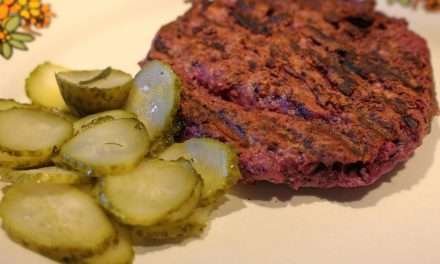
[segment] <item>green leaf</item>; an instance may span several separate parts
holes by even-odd
[[[18,28],[20,25],[21,20],[19,16],[11,16],[5,23],[5,30],[8,32],[15,32]]]
[[[7,42],[13,47],[17,49],[24,50],[28,50],[27,46],[26,45],[26,44],[21,41],[11,39]]]
[[[2,44],[2,55],[5,59],[9,59],[11,58],[13,53],[13,49],[11,45],[8,43],[6,42]]]
[[[15,40],[23,42],[30,42],[34,40],[34,37],[32,35],[24,33],[20,33],[16,32],[18,33],[14,33],[10,35],[13,40]]]

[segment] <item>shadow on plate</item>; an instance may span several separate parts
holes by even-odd
[[[144,245],[140,245],[134,248],[137,254],[147,254],[153,252],[165,250],[171,247],[181,246],[181,247],[185,246],[193,241],[202,240],[208,235],[212,224],[214,224],[217,219],[227,216],[245,208],[246,208],[244,201],[240,198],[233,196],[228,196],[230,197],[225,197],[219,201],[219,204],[217,210],[215,210],[211,216],[210,221],[204,231],[199,237],[188,239],[181,241],[170,241],[167,243],[156,243]]]
[[[352,189],[343,189],[339,188],[326,190],[320,189],[304,189],[297,191],[293,191],[287,187],[283,186],[279,186],[267,183],[261,183],[251,186],[239,185],[232,191],[232,195],[246,200],[257,205],[270,208],[276,208],[321,202],[333,202],[345,206],[356,208],[364,208],[374,206],[383,199],[397,193],[408,190],[417,185],[425,176],[434,162],[434,157],[440,135],[439,119],[434,120],[431,132],[425,139],[422,146],[417,150],[415,155],[404,165],[402,165],[395,171],[387,175],[371,186]]]

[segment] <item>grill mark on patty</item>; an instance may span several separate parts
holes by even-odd
[[[325,64],[324,68],[332,68],[341,75],[345,76],[349,74],[346,69],[350,70],[361,76],[365,80],[369,79],[369,69],[373,69],[375,67],[371,65],[358,66],[358,64],[353,63],[353,57],[360,57],[356,55],[355,56],[353,51],[349,51],[349,48],[344,47],[332,38],[327,36],[320,31],[313,27],[307,27],[317,36],[319,40],[314,40],[320,44],[325,42],[327,46],[331,47],[329,51],[335,50],[338,55],[343,58],[348,58],[348,60],[343,60],[341,64],[333,63],[329,64],[329,60],[320,56],[315,52],[310,52],[309,56],[316,58],[318,64],[323,63]],[[361,115],[358,115],[364,127],[372,129],[387,139],[391,139],[393,134],[394,133],[388,132],[390,128],[386,126],[386,122],[379,122]],[[345,95],[348,96],[352,95],[354,85],[360,85],[348,77],[338,86],[339,90]],[[399,114],[406,125],[411,128],[405,120],[407,113],[396,108],[395,104],[388,105],[386,104],[382,104],[387,108],[391,109],[395,112]],[[405,86],[410,86],[405,79],[399,77],[398,80],[402,82]],[[387,63],[384,62],[381,64],[386,65],[381,69],[388,69]],[[395,74],[388,70],[385,70],[385,74]],[[293,46],[296,51],[302,48]],[[410,124],[414,126],[415,121]],[[342,63],[343,68],[340,67]],[[363,72],[365,68],[367,71]],[[383,59],[379,60],[383,62]],[[411,85],[410,88],[414,88]]]
[[[248,146],[250,145],[249,141],[247,137],[247,133],[246,129],[237,123],[234,122],[229,119],[225,111],[226,110],[221,110],[217,113],[216,113],[220,120],[224,122],[234,133],[234,135],[237,135],[240,141],[241,140],[242,141],[244,146]]]
[[[314,122],[316,123],[312,123],[311,129],[309,131],[313,133],[318,131],[322,134],[325,134],[330,135],[334,138],[343,143],[344,147],[349,150],[355,155],[361,158],[364,154],[364,150],[361,148],[364,146],[360,146],[355,143],[352,138],[346,136],[335,129],[335,127],[330,126],[327,124],[320,122]]]
[[[326,35],[321,31],[315,27],[308,25],[307,28],[310,33],[309,37],[323,45],[327,47],[328,51],[336,52],[340,56],[342,65],[348,70],[358,75],[366,80],[370,80],[370,74],[374,74],[382,81],[398,81],[405,87],[409,88],[416,92],[420,92],[423,88],[419,86],[408,76],[402,72],[394,69],[378,54],[374,52],[366,55],[358,56],[355,51],[342,44],[332,37]]]
[[[325,77],[327,78],[327,73],[320,69],[331,69],[342,77],[343,81],[336,85],[336,87],[340,92],[346,96],[350,97],[354,91],[354,87],[359,84],[353,79],[349,77],[350,73],[338,62],[334,56],[329,59],[321,56],[317,53],[311,49],[305,50],[298,46],[295,42],[291,42],[291,47],[297,54],[301,54],[314,59],[316,69]],[[380,122],[376,119],[362,117],[361,113],[354,110],[357,114],[359,122],[357,125],[359,125],[370,130],[371,130],[381,137],[387,139],[393,139],[393,134],[388,131],[390,127],[384,127],[384,122]],[[357,154],[361,153],[360,149],[352,148],[354,153]],[[353,145],[356,144],[351,137],[348,141]],[[321,33],[320,38],[326,37],[325,35]],[[271,55],[274,55],[273,49],[271,49]],[[332,39],[326,38],[326,40],[332,41]],[[338,47],[335,43],[335,48]],[[353,108],[356,106],[350,106]],[[334,128],[338,130],[338,127]],[[330,84],[332,82],[329,80]],[[356,121],[354,124],[356,125]]]
[[[385,82],[390,81],[396,81],[401,83],[403,87],[408,88],[418,93],[420,93],[423,88],[417,85],[411,80],[404,73],[400,73],[392,68],[385,60],[381,58],[376,54],[372,54],[368,55],[363,58],[352,53],[347,52],[343,59],[343,65],[349,70],[359,75],[364,79],[369,80],[372,73],[380,79],[380,80]]]
[[[319,145],[319,138],[332,136],[334,140],[341,142],[339,143],[344,143],[340,138],[334,135],[329,135],[326,130],[323,134],[322,131],[313,129],[312,126],[306,126],[304,130],[299,130],[292,126],[287,125],[287,123],[279,124],[277,120],[273,120],[270,118],[265,118],[261,123],[260,129],[269,130],[272,136],[270,140],[266,140],[262,142],[271,144],[271,140],[274,141],[273,137],[277,138],[281,145],[286,143],[285,140],[287,139],[289,143],[287,149],[295,145],[295,150],[308,156],[313,158],[317,161],[325,161],[329,158],[328,148],[323,145]],[[344,146],[345,149],[352,150],[348,147]],[[276,127],[280,129],[272,129]]]
[[[313,58],[314,62],[318,64],[326,62],[329,63],[329,61],[318,54],[312,50],[305,50],[300,47],[294,42],[290,43],[292,49],[294,50],[296,54],[302,54],[311,58]],[[350,145],[350,147],[354,154],[358,155],[362,155],[362,151],[356,146],[360,141],[352,137],[344,137],[342,133],[339,132],[337,133],[334,132],[335,137],[343,140]],[[351,89],[348,91],[341,91],[344,95],[348,96],[353,93],[353,86],[357,84],[353,79],[346,77],[345,78],[341,85],[338,86],[339,89]],[[358,125],[368,129],[369,130],[374,130],[374,132],[377,132],[379,126],[375,124],[374,126],[371,121],[365,125],[365,122],[360,122],[356,119],[352,121],[354,125]],[[338,66],[334,64],[325,64],[321,67],[326,68],[331,68],[343,76],[346,76],[346,73]],[[355,105],[354,107],[351,102],[347,106],[354,110],[356,116],[360,116],[359,112],[355,110]],[[318,65],[317,70],[319,72],[331,83],[328,79],[325,73],[320,70]],[[384,138],[390,135],[382,132],[383,133],[377,133],[380,137]],[[333,131],[340,129],[338,126],[334,126],[332,130]],[[312,89],[312,93],[317,93]],[[321,96],[321,94],[318,94],[317,97]]]
[[[299,103],[292,99],[282,99],[280,102],[280,107],[285,110],[280,111],[283,113],[287,113],[291,111],[295,112],[296,115],[305,119],[314,118],[320,118],[320,116],[315,114],[309,110],[307,106],[302,103]],[[271,69],[277,68],[279,64],[278,59],[280,59],[284,61],[288,60],[287,56],[282,54],[278,50],[277,46],[274,45],[270,47],[270,57],[266,62],[265,66]],[[199,41],[198,43],[208,48],[214,48],[212,43],[218,43],[218,40],[214,39],[213,40]],[[255,71],[257,66],[255,62],[252,61],[248,63],[251,71]],[[289,73],[286,73],[290,76],[295,75],[295,74],[292,68],[286,68]],[[223,94],[227,94],[229,92],[233,90],[231,84],[231,89],[221,89]],[[284,81],[279,81],[277,85],[274,81],[275,86],[279,86],[283,85]],[[230,101],[227,96],[222,96],[224,100]],[[273,78],[278,79],[282,77],[277,76],[273,76]],[[218,50],[221,48],[216,48],[214,49]],[[286,67],[290,67],[287,64]]]
[[[258,129],[253,129],[246,127],[246,124],[241,123],[239,117],[234,118],[232,112],[226,112],[221,108],[211,102],[211,104],[195,99],[190,99],[187,101],[191,103],[187,104],[196,111],[199,111],[199,117],[191,122],[203,125],[204,119],[213,120],[217,120],[221,123],[226,123],[230,129],[227,133],[232,138],[240,139],[240,146],[249,146],[252,142],[254,145],[259,137],[254,134],[260,131],[269,131],[273,136],[278,135],[281,143],[287,136],[293,145],[296,141],[297,151],[307,152],[307,148],[298,148],[301,144],[299,140],[298,140],[301,134],[296,132],[294,133],[288,134],[283,131],[279,134],[279,129],[275,129],[277,125],[276,123],[262,117],[261,121],[258,125]],[[205,112],[205,119],[200,114]],[[188,96],[191,98],[191,95],[185,95]],[[189,111],[193,112],[192,110],[188,109]],[[293,130],[289,131],[293,133]],[[265,143],[264,141],[259,143]]]
[[[258,137],[254,137],[250,134],[260,131],[271,131],[272,135],[276,135],[277,133],[275,128],[276,124],[270,122],[266,119],[262,119],[258,126],[261,130],[246,128],[245,124],[240,124],[240,120],[235,120],[230,115],[234,114],[232,112],[226,113],[222,108],[218,111],[213,109],[219,108],[214,104],[206,102],[202,102],[197,100],[190,99],[191,103],[189,104],[193,108],[197,109],[198,112],[204,111],[210,116],[205,119],[218,120],[223,123],[226,119],[228,124],[232,124],[235,123],[240,125],[240,129],[232,129],[228,134],[240,132],[238,133],[242,134],[242,131],[246,131],[250,132],[246,134],[248,138],[252,138],[252,142],[255,144]],[[203,118],[198,118],[192,122],[203,124],[204,121]],[[292,140],[292,135],[283,134],[279,136],[283,138],[287,136]],[[235,137],[241,138],[240,135],[236,135]],[[243,142],[239,145],[247,145],[249,144],[244,144]],[[246,139],[246,142],[249,142],[249,139]],[[305,149],[298,149],[301,150]]]
[[[411,129],[417,129],[419,126],[419,122],[415,119],[409,115],[406,115],[402,117],[402,119],[407,126]]]
[[[370,117],[367,113],[362,113],[357,116],[357,117],[360,122],[364,127],[374,131],[375,132],[384,138],[388,140],[393,140],[394,136],[388,129],[383,127],[383,125],[379,123],[377,119],[374,119]]]
[[[234,117],[233,111],[228,112],[224,111],[221,107],[211,103],[192,100],[192,102],[198,105],[197,109],[202,109],[210,113],[212,120],[219,120],[227,125],[230,130],[226,134],[232,138],[240,138],[241,145],[248,145],[256,139],[252,134],[256,131],[265,131],[278,136],[281,142],[284,139],[288,139],[291,143],[295,143],[296,146],[303,146],[295,149],[300,152],[304,152],[308,155],[322,158],[327,152],[326,147],[322,146],[316,146],[313,142],[318,141],[317,139],[324,137],[330,137],[332,142],[340,142],[335,145],[339,145],[349,151],[353,155],[361,159],[365,151],[361,147],[356,145],[360,141],[357,142],[324,123],[320,122],[313,122],[305,126],[304,130],[299,130],[290,126],[277,124],[277,120],[272,120],[266,117],[264,113],[260,113],[261,120],[258,127],[249,128],[244,124],[240,124],[240,120],[244,120],[247,118]],[[312,134],[313,138],[307,137],[306,134]],[[239,106],[231,101],[230,103]],[[248,138],[254,138],[252,141]],[[223,129],[220,125],[219,129]],[[221,110],[216,111],[216,108]],[[231,136],[232,134],[236,136]]]
[[[295,42],[291,40],[290,47],[295,53],[303,56],[312,59],[313,63],[312,67],[314,67],[331,85],[343,94],[348,97],[349,97],[353,94],[356,83],[342,67],[329,59],[322,56],[312,49],[303,49]],[[337,83],[329,78],[329,69],[337,73],[342,82]]]
[[[272,68],[272,69],[276,67],[276,61],[274,58],[276,52],[274,46],[271,46],[270,52],[271,56],[266,62],[266,67]],[[307,107],[303,105],[300,105],[295,112],[298,113],[299,116],[304,116],[302,117],[307,118],[311,116],[310,111],[308,111]],[[211,46],[204,41],[202,41],[201,44],[202,44],[208,48]],[[254,69],[256,68],[253,66],[257,66],[253,63],[251,63],[250,66],[253,70]],[[223,27],[220,25],[215,25],[221,27]],[[286,56],[284,54],[284,60]],[[277,56],[279,55],[277,54],[276,54]],[[290,74],[292,73],[291,71]]]
[[[256,34],[269,35],[272,33],[267,23],[260,21],[249,12],[253,9],[252,5],[243,0],[237,0],[236,6],[233,10],[231,14],[235,19],[238,24],[244,28],[245,28]]]
[[[330,121],[326,118],[320,118],[314,113],[309,111],[303,104],[296,102],[290,101],[286,101],[287,105],[288,103],[287,109],[292,109],[296,115],[306,120],[312,120],[310,127],[307,131],[313,133],[318,133],[317,137],[324,135],[331,136],[335,140],[341,142],[344,147],[355,155],[361,157],[364,153],[363,147],[358,145],[363,143],[355,136],[349,137],[340,131],[340,127],[336,125],[331,126],[327,123]],[[286,114],[289,112],[287,110],[281,112]],[[279,112],[278,110],[274,112]],[[317,118],[316,120],[313,119]]]
[[[191,100],[190,98],[191,102],[191,108],[194,108],[194,111],[205,111],[205,117],[200,117],[196,120],[193,120],[192,123],[201,124],[207,120],[211,120],[212,123],[226,135],[230,138],[240,143],[239,145],[242,147],[249,147],[251,141],[254,141],[248,130],[244,124],[241,124],[235,120],[231,113],[227,113],[225,109],[218,107],[215,109],[206,102],[202,102],[197,100]],[[185,95],[190,97],[190,95]]]
[[[288,54],[287,60],[278,54],[278,50],[258,42],[266,38],[272,38],[277,43],[279,33],[278,28],[272,28],[272,23],[267,23],[257,15],[258,11],[253,9],[241,14],[248,15],[257,22],[266,25],[271,34],[267,34],[256,32],[244,27],[233,17],[233,11],[235,7],[221,1],[212,3],[213,8],[218,8],[222,5],[226,5],[232,20],[224,20],[228,23],[217,23],[215,19],[207,18],[205,22],[210,26],[222,27],[233,33],[240,32],[243,40],[247,42],[246,48],[242,50],[236,49],[229,50],[231,42],[226,34],[213,37],[209,43],[217,40],[224,41],[228,46],[228,52],[235,55],[235,60],[227,59],[223,62],[207,60],[201,67],[212,67],[213,63],[230,63],[233,70],[228,76],[240,76],[247,73],[235,70],[245,66],[244,71],[251,70],[255,75],[259,75],[261,71],[265,72],[264,65],[273,68],[273,72],[267,85],[272,86],[282,85],[284,81],[291,84],[294,78],[300,85],[294,88],[305,94],[309,90],[318,106],[329,112],[329,116],[314,115],[315,107],[312,102],[303,105],[306,110],[304,115],[297,114],[288,121],[283,118],[267,121],[260,112],[262,124],[255,125],[252,120],[245,115],[230,117],[230,110],[221,112],[220,107],[213,107],[209,105],[197,105],[192,102],[183,102],[183,108],[187,108],[186,118],[190,121],[199,120],[197,113],[202,108],[209,108],[212,114],[198,124],[209,132],[216,128],[209,125],[213,123],[224,124],[223,131],[216,134],[231,137],[230,141],[241,142],[244,135],[248,137],[250,144],[267,145],[267,150],[274,152],[281,151],[292,146],[286,146],[286,139],[295,145],[295,151],[303,150],[307,155],[317,157],[317,162],[334,152],[338,144],[350,152],[342,152],[356,156],[363,151],[367,153],[366,162],[373,162],[376,158],[369,153],[376,153],[378,144],[384,140],[398,144],[406,144],[410,141],[396,141],[407,132],[411,135],[418,132],[419,126],[424,128],[431,112],[422,108],[431,106],[425,103],[429,93],[420,94],[424,86],[430,87],[425,82],[422,77],[416,80],[423,80],[420,86],[411,76],[414,72],[396,72],[397,68],[392,67],[392,61],[387,62],[379,54],[369,53],[367,58],[360,57],[357,46],[352,47],[341,43],[341,39],[335,38],[336,45],[330,41],[320,41],[335,29],[320,28],[322,35],[308,39],[312,45],[301,43],[301,48],[307,50],[318,51],[316,60],[298,61],[292,66],[292,60],[300,60],[301,54],[310,60],[309,54],[293,52],[289,54],[286,50],[285,43],[280,46],[281,55]],[[208,56],[214,49],[219,52],[224,52],[211,46],[198,55],[176,54],[168,54],[166,58],[171,64],[177,59],[184,61],[192,56]],[[274,130],[275,142],[271,136],[267,139],[263,136],[256,141],[252,138],[254,131],[259,129]],[[310,130],[311,126],[319,126],[320,122],[326,122],[334,132]],[[386,63],[387,68],[383,76],[374,72],[376,64]],[[202,36],[193,37],[190,28],[185,40],[191,40],[188,44],[188,51],[193,52],[189,47]],[[370,90],[373,82],[385,84],[385,90],[381,93],[378,89]],[[302,104],[302,99],[286,97],[287,102],[293,101],[292,109],[298,108],[297,103]],[[265,59],[260,61],[261,56],[266,56],[266,51],[270,52],[271,64]],[[322,58],[326,58],[325,64],[319,65],[314,62]],[[240,81],[239,77],[231,90],[241,89],[238,85]],[[360,145],[358,150],[348,150],[353,145]],[[345,58],[347,49],[349,52],[348,67]],[[326,68],[334,75],[330,79],[327,75]],[[335,89],[329,89],[326,82],[332,83]],[[229,98],[224,97],[232,104],[240,105]],[[190,88],[184,89],[201,89],[189,83]],[[331,144],[330,149],[320,149],[326,147],[327,141]],[[347,76],[351,78],[346,82],[340,76]],[[325,48],[328,52],[323,55],[319,51]],[[287,123],[297,124],[292,130]],[[164,58],[163,54],[157,54],[151,58],[157,57]],[[265,92],[275,92],[279,91],[271,88]],[[279,113],[279,109],[271,109],[272,113]],[[307,112],[311,104],[311,118]],[[377,96],[382,98],[369,99],[369,96]],[[245,111],[250,111],[257,106],[252,106]],[[239,61],[243,61],[242,65],[235,65]],[[301,33],[293,30],[292,35]],[[203,12],[199,11],[199,16],[204,16]],[[344,27],[346,22],[338,22]],[[408,87],[409,92],[401,92]],[[368,116],[369,112],[378,115]],[[257,92],[255,100],[260,99]],[[415,111],[420,112],[420,115],[412,113]],[[282,1],[274,0],[278,5]],[[253,1],[241,1],[246,4]],[[251,52],[256,53],[248,57]],[[310,21],[314,22],[313,15]],[[344,113],[351,114],[345,117]],[[365,35],[358,38],[369,37]],[[411,140],[418,141],[416,137]],[[187,23],[186,27],[192,28]],[[212,76],[218,79],[219,76]]]

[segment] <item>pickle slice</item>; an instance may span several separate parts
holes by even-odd
[[[181,85],[180,81],[171,68],[167,65],[159,61],[149,61],[144,67],[135,77],[134,85],[131,91],[125,108],[129,111],[135,113],[144,124],[152,140],[156,140],[166,134],[168,130],[172,129],[175,117],[179,106]]]
[[[56,76],[57,81],[64,99],[71,111],[81,116],[98,113],[103,111],[119,109],[124,106],[133,84],[133,79],[128,73],[108,68],[104,70],[80,71],[59,72]]]
[[[32,104],[20,103],[12,99],[0,99],[0,111],[5,110],[7,110],[15,108],[21,108],[39,110],[49,112],[59,116],[69,121],[74,122],[78,120],[78,118],[77,117],[72,115],[72,114],[58,108],[50,107],[48,107],[36,104]]]
[[[182,158],[190,160],[194,168],[201,176],[204,183],[204,188],[202,192],[202,204],[209,204],[223,194],[240,179],[240,171],[238,165],[238,160],[235,152],[227,145],[212,139],[203,138],[201,139],[192,139],[180,144],[175,144],[162,153],[159,158],[166,160],[176,160]]]
[[[192,194],[190,198],[188,199],[184,203],[180,208],[166,216],[161,223],[173,223],[186,219],[191,215],[192,215],[194,211],[198,206],[200,201],[201,195],[201,193],[203,189],[203,184],[201,180],[194,189]]]
[[[96,190],[97,189],[96,186],[95,182],[91,182],[91,183],[80,184],[75,186],[76,188],[94,198],[95,199],[97,199],[98,198]]]
[[[197,237],[201,235],[208,224],[212,212],[215,208],[214,204],[209,206],[203,207],[195,209],[188,219],[172,223],[159,224],[149,227],[135,226],[131,227],[131,236],[134,242],[138,244],[147,244],[157,242],[172,242],[181,240],[192,237]]]
[[[73,130],[72,124],[67,120],[52,113],[37,109],[15,108],[10,110],[0,111],[0,150],[7,153],[17,156],[37,156],[48,159],[56,149],[57,149],[67,140],[72,136]]]
[[[84,259],[78,263],[85,264],[129,264],[133,263],[134,257],[134,252],[129,234],[126,230],[121,227],[117,227],[118,235],[118,242],[112,245],[102,253],[98,255]]]
[[[106,117],[110,117],[113,119],[132,118],[136,118],[136,115],[132,113],[122,110],[109,110],[111,111],[107,111],[87,116],[77,121],[73,124],[74,128],[74,132],[75,134],[79,132],[83,127],[86,127],[91,123],[96,120]]]
[[[150,144],[148,136],[144,126],[137,119],[119,119],[100,123],[91,126],[74,137],[62,146],[59,156],[54,159],[54,162],[62,167],[65,166],[83,173],[85,175],[97,177],[121,173],[135,168],[147,153]]]
[[[36,156],[15,156],[4,152],[0,152],[0,167],[8,168],[13,169],[26,169],[38,167],[46,165],[50,163],[47,156],[40,156],[42,157]]]
[[[0,180],[5,182],[14,183],[43,183],[66,184],[82,184],[90,182],[91,178],[82,175],[76,172],[71,171],[56,167],[47,167],[43,168],[28,170],[9,170],[5,169],[0,171]]]
[[[16,184],[8,188],[0,204],[0,216],[3,221],[3,227],[12,239],[35,251],[51,258],[65,262],[73,261],[101,253],[116,239],[116,233],[110,221],[102,210],[90,196],[68,185],[48,184],[49,183],[37,184],[26,183],[28,184]]]
[[[14,108],[19,108],[23,106],[23,104],[19,103],[12,99],[0,99],[0,111],[4,110],[8,110]]]
[[[8,99],[0,99],[0,111],[13,109],[14,108],[21,108],[39,110],[51,113],[56,115],[71,122],[74,122],[78,120],[78,118],[69,113],[64,111],[57,108],[49,108],[41,105],[31,104],[20,103],[15,101],[16,100]]]
[[[161,154],[161,153],[172,145],[173,145],[175,141],[174,139],[174,135],[170,133],[160,138],[155,140],[152,144],[150,152],[153,157],[156,157]]]
[[[2,186],[1,191],[3,195],[7,193],[5,192],[9,191],[7,190],[10,189],[11,185],[7,185],[3,187]]]
[[[33,104],[35,104],[50,108],[56,108],[63,111],[68,111],[68,107],[67,107],[61,94],[55,78],[55,74],[62,71],[67,71],[68,69],[62,66],[56,65],[49,62],[45,62],[34,69],[30,74],[25,83],[25,87],[27,95],[31,100]]]
[[[185,161],[172,161],[148,160],[141,163],[139,167],[129,173],[121,174],[103,178],[99,185],[99,198],[101,205],[116,217],[120,222],[130,225],[149,226],[157,223],[164,219],[170,214],[181,208],[192,195],[200,179],[196,172],[192,169],[191,165]]]

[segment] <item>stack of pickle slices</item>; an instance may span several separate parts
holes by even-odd
[[[132,263],[134,258],[133,243],[143,245],[152,242],[170,242],[200,235],[209,221],[209,216],[217,206],[221,197],[239,180],[240,173],[236,154],[231,147],[213,139],[200,138],[174,144],[174,134],[177,130],[176,117],[180,101],[181,82],[169,66],[159,61],[149,61],[134,79],[128,73],[110,68],[102,70],[76,71],[47,62],[37,67],[26,80],[26,92],[33,104],[25,104],[7,99],[0,99],[0,180],[9,184],[3,190],[4,196],[0,203],[0,216],[5,230],[12,239],[28,248],[60,262],[79,263]]]

